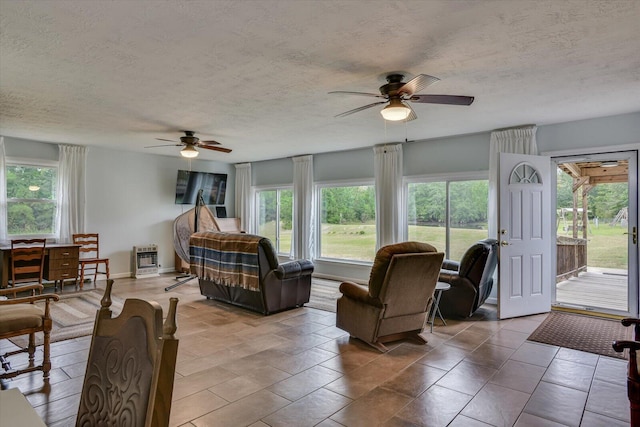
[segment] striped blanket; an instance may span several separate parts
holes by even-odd
[[[262,237],[248,234],[236,234],[208,231],[193,233],[190,238],[190,247],[191,273],[202,279],[209,280],[221,285],[230,286],[238,286],[251,291],[260,291],[259,284],[259,270],[258,247]]]

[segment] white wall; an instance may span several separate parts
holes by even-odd
[[[403,147],[403,164],[404,176],[415,176],[461,172],[488,172],[490,131],[487,132],[405,143]],[[538,126],[537,140],[539,152],[636,144],[640,142],[640,112],[565,123]],[[374,155],[371,147],[363,149],[319,154],[314,155],[314,181],[319,182],[354,179],[373,179]],[[252,184],[257,186],[281,184],[292,184],[293,170],[291,159],[276,159],[252,164],[252,170],[254,171]],[[370,268],[357,264],[316,261],[316,273],[329,277],[341,277],[362,282],[367,282]]]
[[[89,147],[87,159],[87,194],[86,231],[100,233],[101,255],[110,258],[110,269],[113,277],[129,277],[132,271],[132,246],[154,243],[158,245],[159,263],[162,271],[174,271],[173,219],[193,206],[175,204],[175,188],[178,169],[189,169],[188,161],[178,156],[173,157],[142,153],[125,152],[96,147]],[[7,157],[58,159],[58,145],[54,144],[5,137],[5,149]],[[194,160],[191,164],[191,170],[229,174],[225,204],[229,217],[234,215],[234,193],[235,169],[233,165],[219,162]]]
[[[183,210],[182,206],[173,204],[177,169],[189,169],[186,160],[177,156],[171,157],[142,153],[128,153],[91,146],[88,157],[87,200],[87,230],[101,233],[103,254],[112,259],[112,270],[116,277],[129,275],[131,270],[131,250],[134,245],[153,243],[159,244],[160,263],[164,271],[172,271],[174,264],[173,253],[172,222]],[[489,132],[407,143],[403,147],[405,176],[436,174],[451,172],[488,170]],[[537,136],[540,152],[634,144],[640,143],[640,112],[630,114],[542,126],[538,127]],[[315,181],[373,178],[374,157],[372,147],[363,149],[313,155]],[[292,184],[293,166],[290,158],[252,163],[252,184],[257,186]],[[5,137],[6,155],[12,157],[29,157],[57,159],[57,145]],[[235,166],[226,163],[194,160],[192,170],[229,174],[226,203],[229,217],[234,215],[234,198]],[[361,265],[318,263],[316,271],[326,275],[349,278],[367,282],[369,268]]]

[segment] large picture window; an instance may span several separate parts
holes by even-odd
[[[55,237],[56,229],[55,225],[57,208],[57,166],[41,164],[27,164],[15,163],[7,159],[6,170],[7,214],[7,234],[11,237]]]
[[[257,191],[256,196],[258,213],[256,216],[258,222],[257,226],[258,234],[268,238],[272,241],[277,253],[290,257],[291,249],[292,228],[293,216],[293,193],[292,189],[286,188],[278,189],[266,189]]]
[[[319,253],[321,258],[363,261],[373,261],[375,256],[376,234],[375,211],[375,193],[373,184],[355,185],[336,186],[328,185],[319,186],[318,190],[320,213]]]
[[[488,179],[473,179],[455,180],[441,179],[429,182],[425,181],[411,182],[407,184],[407,206],[408,240],[412,240],[424,242],[431,244],[441,251],[446,253],[447,258],[459,260],[467,249],[476,241],[486,238],[488,234],[487,223],[488,189]]]

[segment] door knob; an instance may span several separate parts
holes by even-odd
[[[632,229],[632,240],[633,244],[637,244],[637,229],[638,228],[634,227]],[[626,235],[630,234],[628,232],[627,232],[622,233]]]
[[[501,246],[507,246],[511,244],[507,242],[508,241],[502,240],[500,243]]]

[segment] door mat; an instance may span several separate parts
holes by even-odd
[[[624,327],[619,320],[606,319],[582,315],[556,312],[551,312],[535,331],[529,336],[528,340],[587,352],[622,359],[626,359],[627,350],[623,353],[615,352],[612,347],[612,341],[617,340],[633,340],[633,327]]]
[[[50,334],[51,342],[55,342],[90,335],[92,334],[97,311],[100,307],[100,302],[105,291],[101,289],[96,290],[86,291],[69,294],[62,294],[59,301],[50,303],[50,312],[53,323],[51,335]],[[123,301],[112,296],[112,303],[111,307],[114,317],[121,312]],[[26,346],[28,342],[28,335],[16,337],[8,339],[14,344],[20,346]],[[41,345],[43,341],[43,333],[36,333],[36,345]],[[38,302],[37,304],[44,307],[44,302]]]

